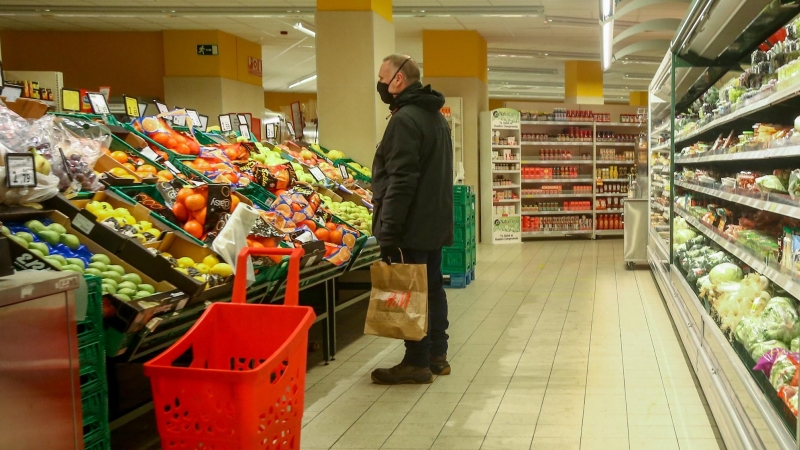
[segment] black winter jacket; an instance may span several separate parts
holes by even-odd
[[[435,250],[453,243],[453,150],[449,125],[440,110],[446,100],[442,94],[418,82],[408,87],[396,97],[390,107],[393,114],[374,158],[372,183],[374,208],[373,231],[381,247],[396,247],[419,250]]]

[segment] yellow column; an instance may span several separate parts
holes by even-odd
[[[632,106],[644,107],[648,106],[648,99],[649,95],[647,91],[634,91],[630,92],[629,105]]]
[[[604,104],[603,81],[603,72],[601,63],[597,61],[565,61],[565,103],[578,104]]]
[[[462,97],[463,153],[465,179],[464,184],[479,188],[479,112],[489,110],[488,88],[487,45],[485,40],[476,30],[423,30],[423,84],[432,84],[432,88],[443,93],[447,97]],[[480,215],[481,207],[476,207],[477,214]],[[477,223],[481,223],[477,216]]]
[[[376,89],[377,75],[384,58],[395,52],[395,33],[392,21],[392,0],[317,0],[316,29],[317,100],[319,117],[319,142],[327,148],[340,150],[358,163],[372,165],[377,144],[383,136],[389,113],[388,105],[382,103]]]
[[[165,91],[165,101],[169,107],[178,106],[195,109],[201,114],[209,115],[209,123],[213,125],[218,123],[217,116],[226,113],[251,113],[254,118],[262,119],[264,111],[264,99],[261,69],[261,45],[218,30],[186,31],[176,31],[168,30],[163,32],[165,71],[164,85]],[[198,55],[197,45],[215,45],[217,54],[207,55]]]

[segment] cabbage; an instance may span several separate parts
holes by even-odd
[[[765,354],[771,350],[775,348],[782,348],[788,350],[787,346],[783,342],[776,340],[767,340],[769,341],[758,342],[753,344],[750,349],[750,353],[753,359],[757,361]],[[773,373],[775,370],[775,366],[773,366]]]
[[[673,227],[675,231],[684,230],[689,230],[689,226],[683,217],[676,217],[674,220]]]
[[[796,374],[797,368],[792,360],[792,356],[789,354],[780,354],[775,360],[772,367],[769,378],[772,385],[776,390],[780,390],[780,387],[790,384],[791,381]]]
[[[742,318],[735,330],[735,336],[737,341],[738,341],[750,352],[753,345],[766,340],[760,318],[750,316]]]
[[[687,229],[680,229],[674,232],[674,236],[675,244],[679,245],[687,242],[692,239],[698,235],[694,231]]]
[[[793,338],[790,344],[790,350],[795,353],[796,353],[800,352],[800,337]]]
[[[800,336],[800,319],[793,300],[783,297],[773,297],[767,304],[761,316],[763,325],[765,330],[765,336],[769,339],[781,340],[785,342],[790,342],[795,338]]]
[[[743,272],[737,265],[730,263],[722,263],[712,269],[709,273],[709,278],[712,284],[717,285],[725,281],[730,281],[737,282],[743,279]]]

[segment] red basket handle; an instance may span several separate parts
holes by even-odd
[[[232,296],[232,303],[246,303],[246,291],[247,287],[246,282],[247,258],[252,255],[257,256],[268,256],[273,255],[290,256],[288,272],[286,283],[284,303],[286,305],[295,306],[299,305],[299,275],[300,261],[305,252],[302,248],[287,249],[283,248],[258,248],[244,247],[239,253],[237,261],[237,268],[234,280],[234,284]]]

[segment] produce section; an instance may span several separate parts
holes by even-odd
[[[647,182],[650,200],[651,226],[647,256],[698,378],[728,447],[798,449],[797,384],[800,289],[796,255],[800,255],[800,207],[796,190],[800,180],[797,117],[800,113],[795,97],[800,88],[791,68],[797,64],[797,15],[800,8],[772,2],[762,10],[731,12],[747,29],[715,34],[706,28],[676,39],[685,44],[666,55],[651,86],[650,149]],[[725,59],[750,62],[743,74],[730,72],[723,68]],[[704,20],[723,20],[723,7]],[[727,49],[720,54],[702,54],[712,47]],[[708,68],[696,63],[707,57]]]

